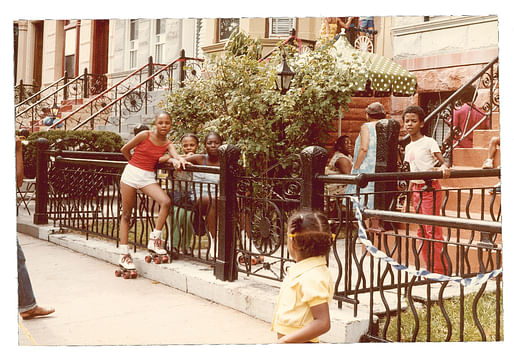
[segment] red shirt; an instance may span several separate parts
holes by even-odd
[[[486,115],[480,111],[475,107],[471,107],[469,104],[465,103],[461,108],[454,111],[453,121],[453,125],[460,128],[463,134],[468,131],[482,119]],[[471,148],[473,145],[473,130],[468,136],[463,139],[457,147],[462,148]],[[486,118],[476,129],[489,129],[489,122]],[[466,126],[466,122],[469,111],[469,120]],[[458,142],[454,139],[454,143]]]
[[[143,170],[150,171],[154,171],[159,158],[167,151],[168,145],[172,142],[168,141],[165,145],[160,146],[153,143],[150,139],[150,132],[148,132],[148,137],[135,147],[134,152],[128,164],[130,164]]]

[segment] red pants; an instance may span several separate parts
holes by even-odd
[[[426,184],[413,184],[412,189],[412,200],[414,209],[416,213],[431,215],[440,215],[440,211],[442,204],[442,195],[440,183],[434,179],[432,182],[432,187],[437,191],[430,191],[420,192]],[[428,241],[423,241],[422,251],[427,270],[441,274],[445,274],[441,255],[443,247],[443,243],[436,243]],[[419,227],[417,233],[418,237],[443,241],[442,227],[429,225],[424,225]],[[418,211],[418,205],[421,199],[421,204]],[[435,198],[435,206],[434,203],[434,196]]]

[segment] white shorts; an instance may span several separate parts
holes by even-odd
[[[127,164],[122,174],[120,181],[134,188],[139,189],[149,185],[157,183],[155,173],[150,171],[143,170],[130,164]]]

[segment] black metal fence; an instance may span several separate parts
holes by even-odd
[[[389,197],[387,209],[364,209],[366,238],[377,250],[397,263],[415,270],[425,269],[455,278],[471,279],[479,274],[502,268],[501,217],[501,201],[495,185],[475,188],[477,178],[500,177],[500,169],[453,171],[450,177],[472,181],[461,188],[432,188],[429,182],[442,177],[442,172],[396,173],[324,176],[327,151],[318,147],[309,147],[280,165],[287,174],[280,177],[256,177],[247,175],[239,164],[239,148],[224,144],[220,149],[220,167],[193,166],[180,173],[166,166],[159,168],[158,178],[173,202],[163,233],[168,251],[176,257],[201,261],[211,265],[217,279],[235,281],[239,273],[277,280],[283,280],[287,266],[295,263],[288,255],[286,243],[286,223],[291,212],[299,207],[309,207],[324,211],[329,217],[336,238],[329,259],[329,268],[336,279],[335,298],[342,308],[342,302],[352,304],[356,314],[359,307],[368,306],[370,317],[381,316],[379,324],[371,317],[367,338],[374,341],[417,340],[421,322],[418,317],[420,302],[428,315],[423,340],[431,340],[431,315],[435,308],[441,311],[447,331],[446,341],[458,336],[464,341],[464,323],[467,319],[462,308],[457,321],[449,319],[445,306],[450,296],[455,296],[462,307],[470,289],[461,284],[421,278],[402,270],[372,254],[357,233],[357,219],[348,195],[328,193],[328,184],[355,184],[360,188],[371,182],[393,181],[399,189],[362,195],[356,190],[363,203],[381,194]],[[54,224],[117,241],[121,206],[119,179],[125,163],[120,154],[96,153],[86,157],[81,154],[48,150],[44,139],[38,139],[38,161],[34,223],[41,224],[53,220]],[[146,247],[148,235],[154,226],[159,206],[147,197],[139,193],[129,235],[135,249]],[[491,289],[495,297],[496,313],[494,339],[501,340],[501,274],[488,282],[481,283],[473,304],[472,320],[484,341],[491,335],[483,331],[476,307],[485,291]],[[410,199],[417,193],[405,191],[404,182],[414,179],[426,180],[425,194],[414,205]],[[416,213],[431,195],[434,203],[436,195],[442,204],[440,212]],[[414,333],[398,332],[404,328],[401,311],[415,315]],[[205,181],[205,174],[219,176],[219,180]],[[441,239],[426,233],[441,231]]]

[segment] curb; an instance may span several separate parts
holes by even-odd
[[[240,273],[237,281],[231,282],[222,281],[215,278],[212,269],[204,264],[186,260],[176,260],[169,264],[147,264],[144,259],[147,251],[143,250],[133,254],[133,260],[139,275],[171,287],[237,310],[255,318],[271,323],[272,318],[279,291],[279,283],[273,286],[270,282],[264,283],[261,278],[249,277]],[[113,277],[119,254],[115,245],[110,242],[91,237],[86,240],[83,235],[66,232],[62,233],[58,232],[58,228],[51,225],[36,225],[31,222],[31,217],[18,216],[17,231],[39,239],[46,240],[55,244],[72,250],[113,264]],[[353,308],[343,305],[340,310],[337,306],[337,302],[333,301],[330,307],[331,321],[331,330],[320,337],[321,342],[330,343],[356,343],[367,332],[369,323],[369,311],[361,308],[357,312],[357,318],[353,314]]]

